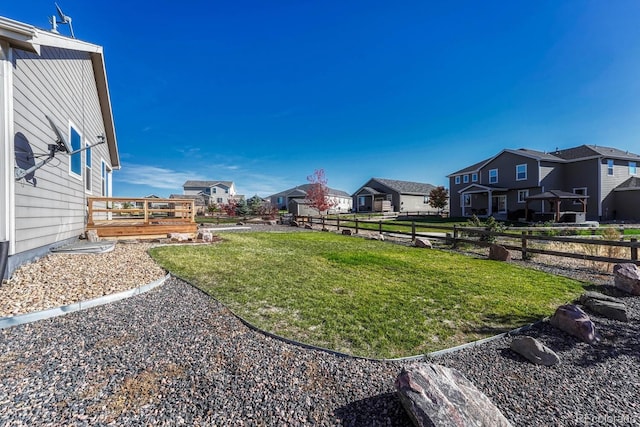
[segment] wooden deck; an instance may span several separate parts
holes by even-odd
[[[89,197],[88,202],[88,216],[87,231],[95,229],[99,237],[106,238],[160,237],[172,233],[186,233],[195,234],[197,230],[197,224],[195,220],[195,201],[189,199],[121,198]]]

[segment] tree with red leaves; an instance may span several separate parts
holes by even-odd
[[[307,199],[311,207],[318,210],[319,215],[335,206],[337,202],[329,197],[329,189],[327,185],[327,178],[326,180],[324,169],[318,169],[314,171],[313,175],[308,176],[307,179],[311,185],[309,187],[307,191]]]

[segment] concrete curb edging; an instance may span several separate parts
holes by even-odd
[[[254,325],[237,314],[223,303],[211,295],[199,288],[189,281],[175,274],[170,274],[174,277],[188,284],[195,289],[223,306],[235,317],[246,326],[250,329],[261,334],[286,343],[307,349],[319,351],[341,357],[379,362],[414,361],[423,360],[440,356],[473,347],[514,334],[526,331],[542,323],[542,320],[493,336],[454,347],[424,354],[395,358],[373,358],[362,356],[357,356],[297,341],[292,339],[286,338],[264,330]]]
[[[88,300],[70,304],[50,309],[13,316],[4,317],[0,318],[0,329],[4,329],[10,327],[55,317],[82,310],[107,304],[147,292],[165,283],[172,275],[166,274],[164,277],[148,284],[125,291]]]

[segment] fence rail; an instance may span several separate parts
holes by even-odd
[[[454,247],[461,243],[465,243],[483,247],[490,246],[489,242],[497,238],[501,239],[500,245],[510,250],[521,251],[523,261],[529,259],[532,254],[541,254],[599,262],[612,263],[632,263],[640,265],[638,258],[638,250],[640,243],[636,237],[631,237],[629,241],[623,240],[608,240],[568,236],[552,236],[541,234],[553,231],[580,230],[589,230],[592,235],[596,234],[596,227],[534,227],[509,229],[505,232],[494,232],[481,227],[451,226],[410,222],[385,221],[381,220],[353,218],[346,217],[342,218],[338,217],[299,217],[295,219],[300,223],[317,224],[326,227],[355,230],[356,235],[361,231],[370,231],[389,234],[414,240],[418,237],[425,237],[442,240]],[[625,258],[603,256],[590,253],[567,252],[531,247],[530,242],[554,242],[579,244],[589,248],[628,248],[629,256]]]

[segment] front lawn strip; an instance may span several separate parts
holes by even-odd
[[[446,251],[428,250],[327,233],[224,233],[222,243],[203,246],[165,246],[152,249],[151,254],[164,268],[194,284],[258,327],[284,337],[354,355],[381,358],[392,358],[419,354],[451,347],[513,329],[538,320],[553,313],[556,306],[572,300],[582,292],[584,283],[505,263],[474,258]]]

